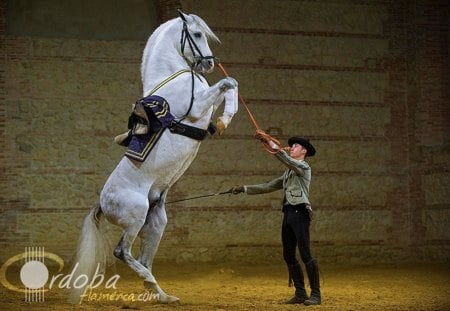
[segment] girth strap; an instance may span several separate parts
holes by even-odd
[[[207,130],[202,129],[195,127],[179,122],[174,121],[169,127],[169,129],[172,133],[181,135],[197,140],[201,141],[205,139],[209,133],[210,134],[212,135],[214,134],[216,130],[215,126],[211,123],[209,125]]]

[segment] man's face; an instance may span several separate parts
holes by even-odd
[[[291,146],[290,151],[290,156],[294,158],[299,160],[303,160],[305,158],[306,152],[307,150],[301,145],[297,143],[295,143]]]

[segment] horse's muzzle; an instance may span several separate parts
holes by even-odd
[[[196,70],[204,74],[211,73],[214,69],[215,64],[214,61],[215,58],[212,56],[207,56],[209,57],[204,57],[198,60],[197,63]]]

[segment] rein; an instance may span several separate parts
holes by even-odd
[[[193,91],[194,89],[194,67],[204,60],[212,59],[216,61],[219,67],[225,76],[230,77],[218,59],[213,56],[203,56],[203,55],[190,34],[187,27],[187,22],[182,12],[178,10],[180,17],[183,22],[183,28],[180,41],[181,46],[181,50],[183,57],[188,64],[190,63],[184,55],[185,47],[187,42],[193,54],[194,60],[198,60],[190,65],[191,69],[192,79],[192,93],[190,106],[187,113],[185,115],[180,121],[182,121],[189,113],[192,107],[194,99]],[[239,100],[244,106],[250,119],[254,126],[256,130],[256,134],[260,139],[264,147],[269,153],[274,154],[278,153],[281,149],[281,143],[276,139],[263,131],[259,126],[257,122],[244,100],[240,94],[238,94]],[[271,142],[279,148],[275,148],[268,142]],[[200,55],[196,57],[196,51]]]
[[[239,99],[245,108],[250,119],[255,128],[256,132],[257,135],[265,139],[261,142],[266,150],[267,151],[272,154],[277,154],[281,149],[281,143],[276,139],[270,135],[264,132],[259,126],[255,118],[248,107],[244,100],[240,94],[238,94]],[[227,77],[229,77],[228,73],[220,62],[217,63],[223,74]],[[271,146],[268,141],[272,141],[274,144],[278,146],[278,149]]]

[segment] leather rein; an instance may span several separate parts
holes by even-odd
[[[266,133],[260,128],[255,118],[248,107],[243,98],[239,93],[238,95],[239,99],[245,108],[250,120],[254,126],[256,131],[256,134],[260,137],[262,137],[261,142],[263,146],[269,153],[274,154],[278,153],[282,148],[281,149],[281,144],[277,139]],[[229,76],[227,72],[223,66],[219,61],[218,65],[224,75],[224,76],[228,77]],[[269,141],[273,142],[278,148],[274,148],[274,147],[270,145]]]
[[[179,14],[183,22],[183,28],[180,41],[181,45],[181,50],[184,60],[189,64],[191,69],[192,83],[191,99],[189,108],[187,112],[179,121],[184,120],[190,112],[192,108],[194,100],[194,68],[198,65],[205,60],[212,60],[216,61],[224,76],[229,77],[229,76],[225,69],[217,58],[213,56],[203,56],[203,55],[190,34],[187,27],[187,22],[182,12],[179,10]],[[239,99],[245,108],[250,119],[255,128],[257,136],[262,137],[261,142],[263,146],[269,153],[274,154],[278,153],[281,149],[281,143],[276,139],[270,135],[264,132],[259,126],[255,118],[248,107],[244,100],[240,94],[238,94]],[[191,64],[184,54],[186,43],[187,42],[193,54],[195,62]],[[271,142],[279,148],[275,148],[268,142]],[[199,56],[196,56],[196,52],[197,52]]]

